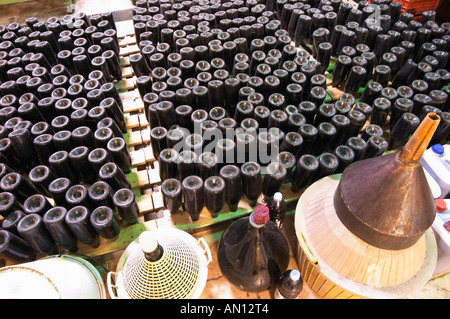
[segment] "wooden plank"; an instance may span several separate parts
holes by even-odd
[[[141,197],[138,202],[138,206],[141,214],[153,211],[154,209],[153,203],[152,196],[148,194],[142,194]]]
[[[159,170],[159,165],[158,161],[153,162],[153,164],[154,167],[149,169],[148,172],[149,179],[149,183],[153,185],[153,184],[157,184],[162,182],[160,177]]]
[[[142,144],[142,137],[140,131],[132,131],[134,132],[130,132],[129,137],[128,145],[133,145],[131,146],[138,145]]]
[[[131,65],[130,63],[129,56],[122,56],[124,57],[120,57],[120,63],[121,67],[126,67]]]
[[[127,56],[131,54],[131,49],[127,46],[120,48],[120,50],[119,54],[122,58],[122,56]]]
[[[115,82],[115,85],[118,91],[121,92],[130,90],[135,88],[135,83],[134,79],[123,79]]]
[[[126,104],[125,102],[124,105],[124,113],[128,113],[135,112],[144,111],[144,105],[138,101],[134,100],[127,100]]]
[[[140,126],[139,122],[139,118],[137,114],[125,114],[124,119],[125,117],[125,123],[127,128],[129,129],[136,128]],[[139,135],[140,137],[140,133],[139,131]]]
[[[146,126],[145,128],[140,131],[142,140],[142,142],[146,144],[150,143],[151,138],[150,135],[150,130],[149,126]],[[140,119],[141,121],[141,117],[140,115]],[[142,124],[141,125],[142,127]]]
[[[144,150],[134,150],[136,151],[131,151],[130,154],[132,161],[132,166],[134,166],[145,165],[147,162]]]
[[[117,38],[119,39],[119,47],[122,48],[127,46],[127,36],[123,35],[121,38]]]
[[[144,153],[144,157],[146,162],[152,162],[156,161],[156,158],[155,158],[151,147],[146,147],[143,151]]]
[[[134,47],[137,43],[136,39],[134,35],[134,33],[132,36],[128,36],[124,39],[126,40],[126,45],[131,46],[133,46]]]
[[[132,45],[129,45],[121,48],[119,53],[121,57],[122,56],[128,56],[137,53],[141,52],[140,51],[139,46],[136,44]]]
[[[158,188],[157,191],[156,191],[152,193],[152,197],[154,208],[155,209],[163,209],[164,207],[163,196],[159,186],[159,190]]]
[[[123,78],[130,78],[134,76],[134,72],[131,66],[126,66],[128,67],[123,68],[122,73]]]

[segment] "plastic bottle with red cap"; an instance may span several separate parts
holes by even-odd
[[[439,213],[444,213],[446,211],[447,207],[446,202],[442,199],[436,199],[435,201],[436,207],[436,211]]]
[[[447,255],[450,255],[450,199],[435,199],[436,209],[436,216],[432,226],[436,239],[436,241],[441,250]]]
[[[289,263],[289,246],[287,240],[282,232],[273,221],[269,220],[269,210],[267,206],[263,205],[258,205],[248,217],[243,217],[235,221],[224,231],[219,242],[218,249],[218,262],[223,275],[235,286],[243,291],[254,292],[258,292],[266,290],[276,285],[280,277],[286,270]]]
[[[437,217],[441,219],[443,223],[443,227],[449,232],[450,232],[450,211],[447,206],[447,202],[445,200],[441,199],[437,199],[435,200],[437,215]]]

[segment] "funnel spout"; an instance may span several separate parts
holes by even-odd
[[[419,163],[431,140],[438,126],[440,121],[440,117],[435,113],[429,112],[401,151],[399,155],[400,160],[404,163],[413,165]]]

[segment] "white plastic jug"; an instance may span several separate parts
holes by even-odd
[[[421,160],[421,163],[423,167],[431,176],[438,184],[441,189],[441,193],[440,198],[444,198],[450,191],[450,145],[435,144],[430,148],[426,150]]]
[[[432,225],[432,228],[435,234],[437,242],[440,247],[446,254],[450,254],[450,231],[445,228],[450,229],[449,222],[450,224],[450,199],[437,199],[436,202],[437,209],[436,216],[435,220]],[[447,223],[447,225],[444,224]]]
[[[441,197],[441,189],[439,185],[429,173],[424,168],[424,172],[428,183],[432,193],[434,199],[437,199]]]

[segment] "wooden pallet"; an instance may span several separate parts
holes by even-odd
[[[159,227],[175,227],[193,233],[199,233],[208,229],[221,226],[241,217],[248,216],[253,209],[243,197],[236,212],[230,212],[227,204],[217,217],[213,218],[205,207],[202,211],[198,220],[193,222],[187,212],[182,211],[172,214],[165,209],[161,189],[161,179],[159,175],[159,164],[154,156],[151,145],[150,128],[148,121],[145,115],[144,104],[137,88],[136,79],[129,57],[133,54],[140,52],[134,33],[133,21],[129,20],[117,23],[117,27],[120,49],[120,60],[122,72],[122,79],[114,82],[123,103],[123,112],[126,122],[127,131],[124,135],[132,160],[131,172],[127,176],[132,186],[140,212],[137,225],[125,225],[118,215],[122,227],[120,237],[114,241],[101,238],[100,247],[94,248],[80,243],[79,253],[100,258],[107,262],[109,254],[117,254],[125,249],[142,231]],[[295,205],[301,193],[293,193],[290,189],[290,183],[282,187],[281,191],[287,201]],[[343,92],[328,85],[326,103],[338,99]],[[325,74],[327,78],[327,84],[331,83],[331,73],[335,63],[331,63]],[[264,204],[261,197],[258,204]],[[291,210],[296,209],[292,204]]]

